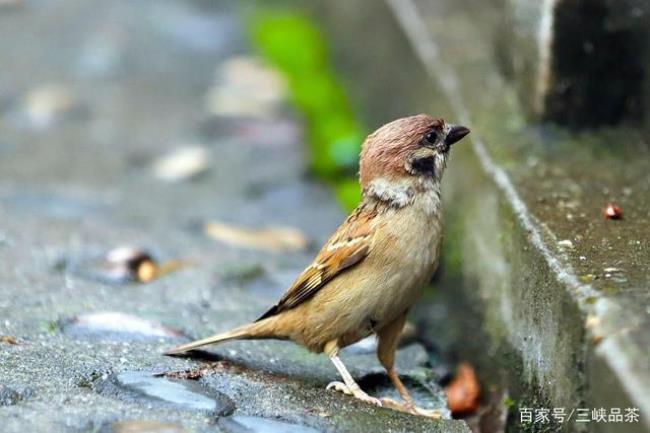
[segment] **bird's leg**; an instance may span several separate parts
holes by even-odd
[[[389,369],[388,368],[387,373],[389,378],[397,390],[400,396],[404,402],[404,407],[410,412],[415,406],[413,400],[404,384],[403,384],[398,375],[396,369],[393,367]]]
[[[393,401],[385,405],[387,406],[410,413],[437,419],[441,417],[440,411],[432,409],[427,409],[419,408],[415,405],[413,400],[407,389],[399,377],[395,367],[386,370],[391,381],[397,390],[404,403],[400,407],[393,407]]]
[[[337,355],[330,355],[330,358],[337,369],[342,378],[345,383],[337,382],[332,382],[327,385],[327,389],[333,389],[344,392],[345,394],[352,395],[356,398],[365,402],[378,406],[382,406],[381,400],[370,396],[362,390],[352,377],[345,366]]]
[[[405,314],[393,322],[385,326],[377,332],[378,340],[378,347],[377,352],[380,362],[386,370],[389,378],[397,390],[404,403],[387,398],[381,400],[384,406],[401,411],[432,418],[441,418],[440,412],[435,410],[428,410],[416,407],[413,400],[404,384],[402,383],[394,366],[394,359],[398,341],[405,322],[406,315]]]
[[[326,346],[326,351],[334,365],[343,379],[343,383],[337,381],[329,383],[326,389],[332,389],[343,392],[348,395],[351,395],[360,400],[377,406],[382,406],[381,400],[371,396],[364,392],[355,381],[343,363],[338,356],[338,349],[336,346],[332,347],[332,345],[328,344],[330,351]]]

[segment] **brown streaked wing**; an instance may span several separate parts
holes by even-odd
[[[343,271],[359,263],[367,256],[374,233],[371,228],[371,221],[377,214],[376,209],[369,209],[362,204],[343,223],[320,251],[314,261],[302,272],[277,303],[257,320],[264,319],[296,306],[308,299]]]

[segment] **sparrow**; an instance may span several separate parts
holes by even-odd
[[[171,349],[164,354],[175,355],[207,345],[237,339],[276,339],[291,340],[314,352],[327,354],[344,381],[330,383],[327,388],[341,391],[365,402],[411,413],[436,418],[440,416],[439,412],[418,408],[399,377],[394,364],[397,344],[409,310],[418,299],[424,284],[430,279],[438,264],[442,238],[441,180],[445,170],[451,146],[470,132],[467,127],[445,123],[443,119],[421,114],[396,120],[381,127],[366,138],[361,149],[359,177],[362,194],[361,202],[324,245],[312,263],[301,273],[276,304],[255,321],[225,332]],[[374,333],[378,340],[377,356],[403,401],[371,397],[360,388],[338,356],[340,350]]]

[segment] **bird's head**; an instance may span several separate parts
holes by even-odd
[[[384,193],[389,194],[388,189],[408,188],[417,190],[422,185],[438,185],[443,174],[451,145],[457,142],[469,133],[469,129],[463,126],[447,124],[441,119],[422,114],[396,120],[381,127],[366,138],[362,148],[360,160],[360,181],[364,194],[371,193],[379,197]]]

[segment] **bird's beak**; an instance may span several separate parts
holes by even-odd
[[[445,145],[449,146],[455,143],[460,140],[468,134],[471,133],[469,129],[463,126],[459,125],[450,125],[450,128],[445,140]]]

